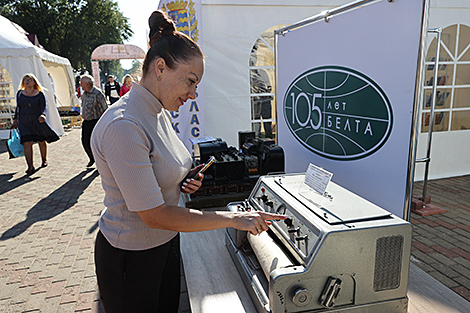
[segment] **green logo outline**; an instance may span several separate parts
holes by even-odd
[[[293,136],[305,147],[316,154],[332,160],[349,161],[365,158],[375,153],[389,140],[393,127],[393,109],[387,96],[381,87],[366,75],[355,70],[340,66],[322,66],[305,71],[294,79],[289,86],[284,96],[283,105],[284,119]],[[359,127],[363,127],[364,136],[373,136],[364,141],[360,136]],[[332,104],[330,99],[350,99],[354,104],[339,100]],[[353,107],[352,114],[345,114],[341,111],[341,107],[347,113],[346,107]],[[336,120],[336,129],[328,128],[332,122],[332,115]],[[335,90],[340,90],[347,93],[340,95],[334,95]],[[315,104],[323,99],[323,107]],[[332,82],[336,84],[332,89],[328,83]],[[379,136],[372,135],[378,129]],[[348,130],[352,136],[345,134]],[[344,128],[341,132],[340,124]],[[354,86],[357,89],[349,89]],[[325,148],[331,150],[325,152]],[[299,115],[298,112],[305,113]]]

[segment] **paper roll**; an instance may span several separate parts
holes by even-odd
[[[248,233],[247,237],[256,256],[268,281],[269,281],[270,274],[273,270],[284,267],[293,266],[292,262],[289,259],[285,254],[269,235],[265,231],[260,234],[255,236]]]

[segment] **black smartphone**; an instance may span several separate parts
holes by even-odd
[[[211,156],[204,166],[199,170],[199,172],[195,173],[197,174],[193,176],[193,178],[197,177],[199,174],[200,172],[201,174],[204,173],[212,164],[213,162],[214,164],[215,158],[214,156]]]
[[[207,162],[205,164],[192,178],[194,178],[198,176],[199,174],[204,172],[214,163],[215,159],[214,155],[213,157],[212,155]]]

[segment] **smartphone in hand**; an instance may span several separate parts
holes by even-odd
[[[198,177],[199,174],[204,172],[214,163],[215,159],[215,157],[213,156],[211,156],[205,165],[192,177],[190,178],[194,178]]]

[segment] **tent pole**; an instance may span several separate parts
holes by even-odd
[[[434,122],[435,113],[434,111],[436,102],[437,94],[436,94],[438,75],[439,62],[440,48],[441,42],[442,28],[438,28],[434,29],[429,29],[428,32],[433,33],[437,33],[436,54],[434,65],[433,83],[432,90],[432,101],[430,110],[429,125],[428,135],[427,150],[426,157],[422,160],[416,160],[425,162],[425,169],[423,187],[422,197],[423,197],[422,201],[424,202],[423,207],[427,206],[426,205],[426,198],[427,184],[429,172],[431,147],[432,138]]]

